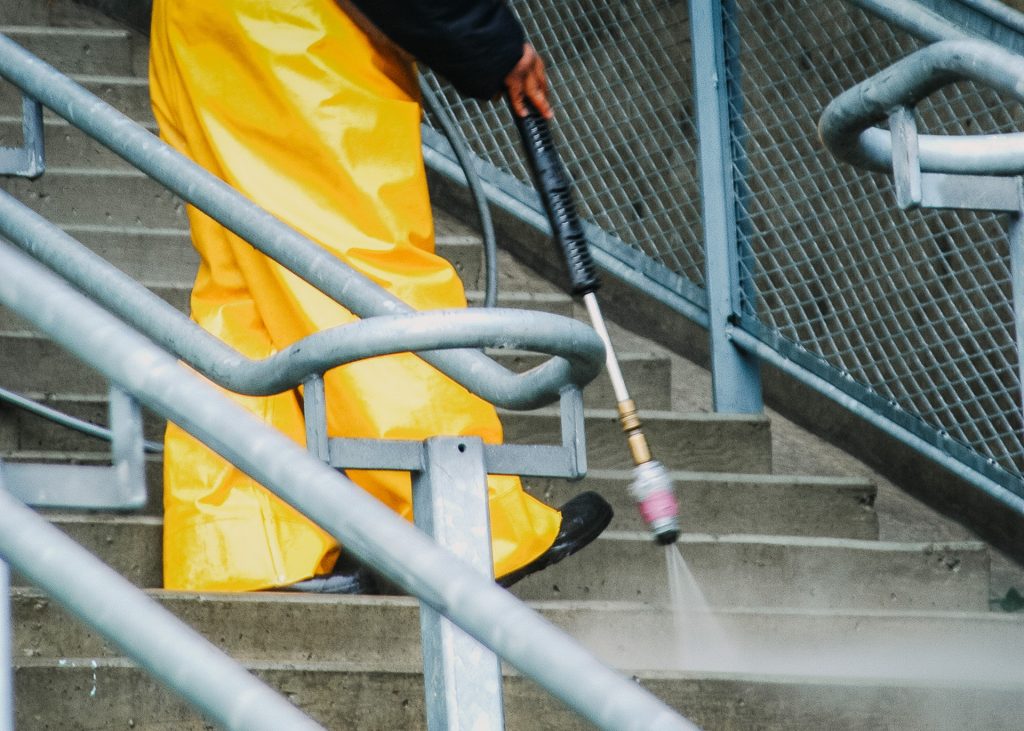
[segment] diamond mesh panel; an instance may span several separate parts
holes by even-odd
[[[914,50],[919,43],[839,0],[736,0],[737,10],[724,36],[740,40],[727,51],[737,59],[739,93],[731,113],[740,121],[733,138],[738,217],[748,235],[752,256],[744,260],[750,289],[743,305],[745,322],[784,340],[835,384],[854,384],[888,415],[935,442],[1021,478],[1024,458],[1005,221],[992,214],[924,211],[905,214],[896,208],[889,178],[838,164],[822,147],[815,132],[819,115],[833,97]],[[654,262],[704,287],[687,8],[681,0],[630,0],[618,4],[587,0],[511,0],[531,38],[548,62],[557,114],[554,132],[576,188],[581,214]],[[960,84],[919,105],[919,123],[923,132],[957,134],[1024,129],[1024,111],[987,91]],[[435,80],[433,86],[448,103],[478,157],[528,184],[515,130],[502,106],[465,101]]]
[[[590,0],[541,1],[515,0],[511,3],[522,19],[530,38],[547,62],[556,113],[554,131],[563,160],[573,180],[580,214],[663,266],[700,285],[703,281],[703,258],[699,225],[700,207],[696,168],[686,4],[676,1],[652,0],[612,3]],[[436,80],[431,83],[448,104],[467,138],[472,152],[527,184],[530,176],[524,164],[517,133],[504,106],[464,100]]]
[[[833,160],[817,140],[816,123],[824,107],[836,95],[913,51],[917,43],[860,11],[834,0],[743,0],[734,21],[740,40],[742,107],[734,109],[745,125],[746,175],[736,174],[747,190],[737,190],[741,215],[749,216],[753,293],[746,315],[827,364],[839,379],[849,379],[869,389],[899,412],[916,415],[928,430],[946,436],[1017,477],[1024,471],[1024,454],[1005,219],[988,213],[930,211],[905,213],[897,209],[888,176],[862,172]],[[919,106],[919,128],[928,133],[959,134],[1024,129],[1022,108],[969,85],[957,85]]]

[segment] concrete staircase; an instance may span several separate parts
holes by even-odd
[[[1024,635],[1022,617],[989,612],[990,552],[980,543],[880,541],[875,486],[862,478],[774,475],[769,420],[683,410],[671,356],[633,332],[612,328],[656,454],[674,471],[684,511],[680,550],[714,612],[681,617],[674,610],[665,553],[650,543],[626,494],[628,456],[616,423],[609,383],[601,378],[585,392],[591,473],[582,487],[599,491],[617,507],[610,530],[584,553],[520,583],[514,593],[707,729],[1016,729],[1021,727]],[[150,505],[138,515],[51,514],[52,520],[331,729],[424,729],[416,602],[404,597],[330,598],[273,594],[203,595],[162,591],[160,568],[160,459],[150,458]],[[183,310],[195,266],[180,202],[60,120],[46,119],[47,173],[40,181],[0,180],[0,184]],[[204,729],[210,726],[33,588],[13,589],[18,728],[24,729]],[[0,28],[144,124],[153,126],[147,98],[145,40],[70,2],[0,0]],[[105,383],[7,312],[0,309],[0,384],[101,424],[106,415]],[[106,458],[105,445],[0,405],[0,458],[92,463]],[[509,729],[575,729],[585,725],[531,684],[510,673],[505,681]],[[580,316],[572,301],[502,254],[502,303]],[[437,210],[439,249],[459,267],[474,302],[481,301],[481,255],[477,235],[445,213]],[[509,441],[557,441],[558,423],[555,410],[504,414]],[[17,94],[0,83],[0,146],[20,142]],[[530,488],[555,505],[581,488],[558,480],[534,480]],[[512,367],[529,366],[535,355],[504,352],[497,356]],[[149,416],[148,438],[159,439],[163,424]]]

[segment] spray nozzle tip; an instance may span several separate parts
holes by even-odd
[[[659,531],[654,533],[654,539],[657,544],[665,546],[674,544],[680,536],[680,532],[678,528],[671,528]]]

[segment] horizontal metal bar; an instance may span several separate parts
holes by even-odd
[[[949,20],[915,0],[847,0],[848,2],[876,15],[892,25],[899,27],[924,40],[931,41],[954,39],[968,39],[974,37]]]
[[[969,38],[980,38],[992,41],[1018,52],[1024,51],[1024,15],[998,0],[847,0],[850,2],[917,37],[929,42]]]
[[[416,472],[423,469],[422,458],[422,442],[407,440],[382,440],[335,438],[329,438],[328,443],[329,465],[341,469],[381,469]]]
[[[986,16],[1017,33],[1024,34],[1024,14],[1017,9],[1011,7],[1000,0],[956,0],[959,4],[966,6]],[[947,4],[950,0],[945,0]]]
[[[542,477],[546,476],[573,479],[580,477],[573,468],[569,458],[568,448],[544,445],[507,445],[485,445],[484,449],[487,471],[492,474],[504,474]]]
[[[921,194],[920,205],[925,208],[948,209],[958,209],[1018,213],[1022,210],[1021,206],[1020,177],[1004,177],[923,173],[921,177]]]
[[[729,337],[739,346],[807,386],[837,403],[875,427],[931,459],[941,466],[1020,515],[1024,515],[1024,499],[997,482],[967,465],[905,428],[888,419],[827,381],[784,356],[775,349],[744,330],[732,326],[729,330]]]
[[[116,468],[112,466],[26,463],[0,461],[0,475],[7,490],[21,501],[36,507],[102,510],[128,510],[140,508],[146,503],[146,494],[144,489],[127,499],[120,485]]]
[[[870,127],[884,120],[896,107],[915,104],[943,86],[966,80],[986,85],[1019,101],[1024,101],[1024,57],[987,41],[977,40],[941,41],[915,52],[841,94],[826,107],[819,122],[819,134],[826,147],[839,159],[860,167],[886,172],[892,170],[892,142],[890,131]],[[1024,173],[1024,132],[994,135],[948,136],[919,135],[920,169],[925,172],[998,175],[1016,175]]]
[[[329,440],[330,465],[342,469],[372,469],[410,471],[422,471],[422,442],[406,440],[380,440],[333,438]],[[572,478],[577,476],[571,466],[565,447],[548,445],[484,445],[484,457],[486,470],[490,474],[504,474]]]
[[[356,556],[409,593],[420,598],[594,724],[605,731],[693,731],[696,727],[628,678],[611,669],[504,590],[443,549],[337,471],[311,455],[286,436],[269,427],[181,365],[177,359],[132,330],[51,273],[8,245],[0,244],[0,301],[160,415],[174,422],[325,529]]]

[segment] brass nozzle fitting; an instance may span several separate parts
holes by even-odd
[[[646,438],[642,431],[642,424],[637,412],[636,404],[631,398],[618,403],[619,420],[623,431],[625,433],[634,464],[639,465],[651,461],[652,457]]]

